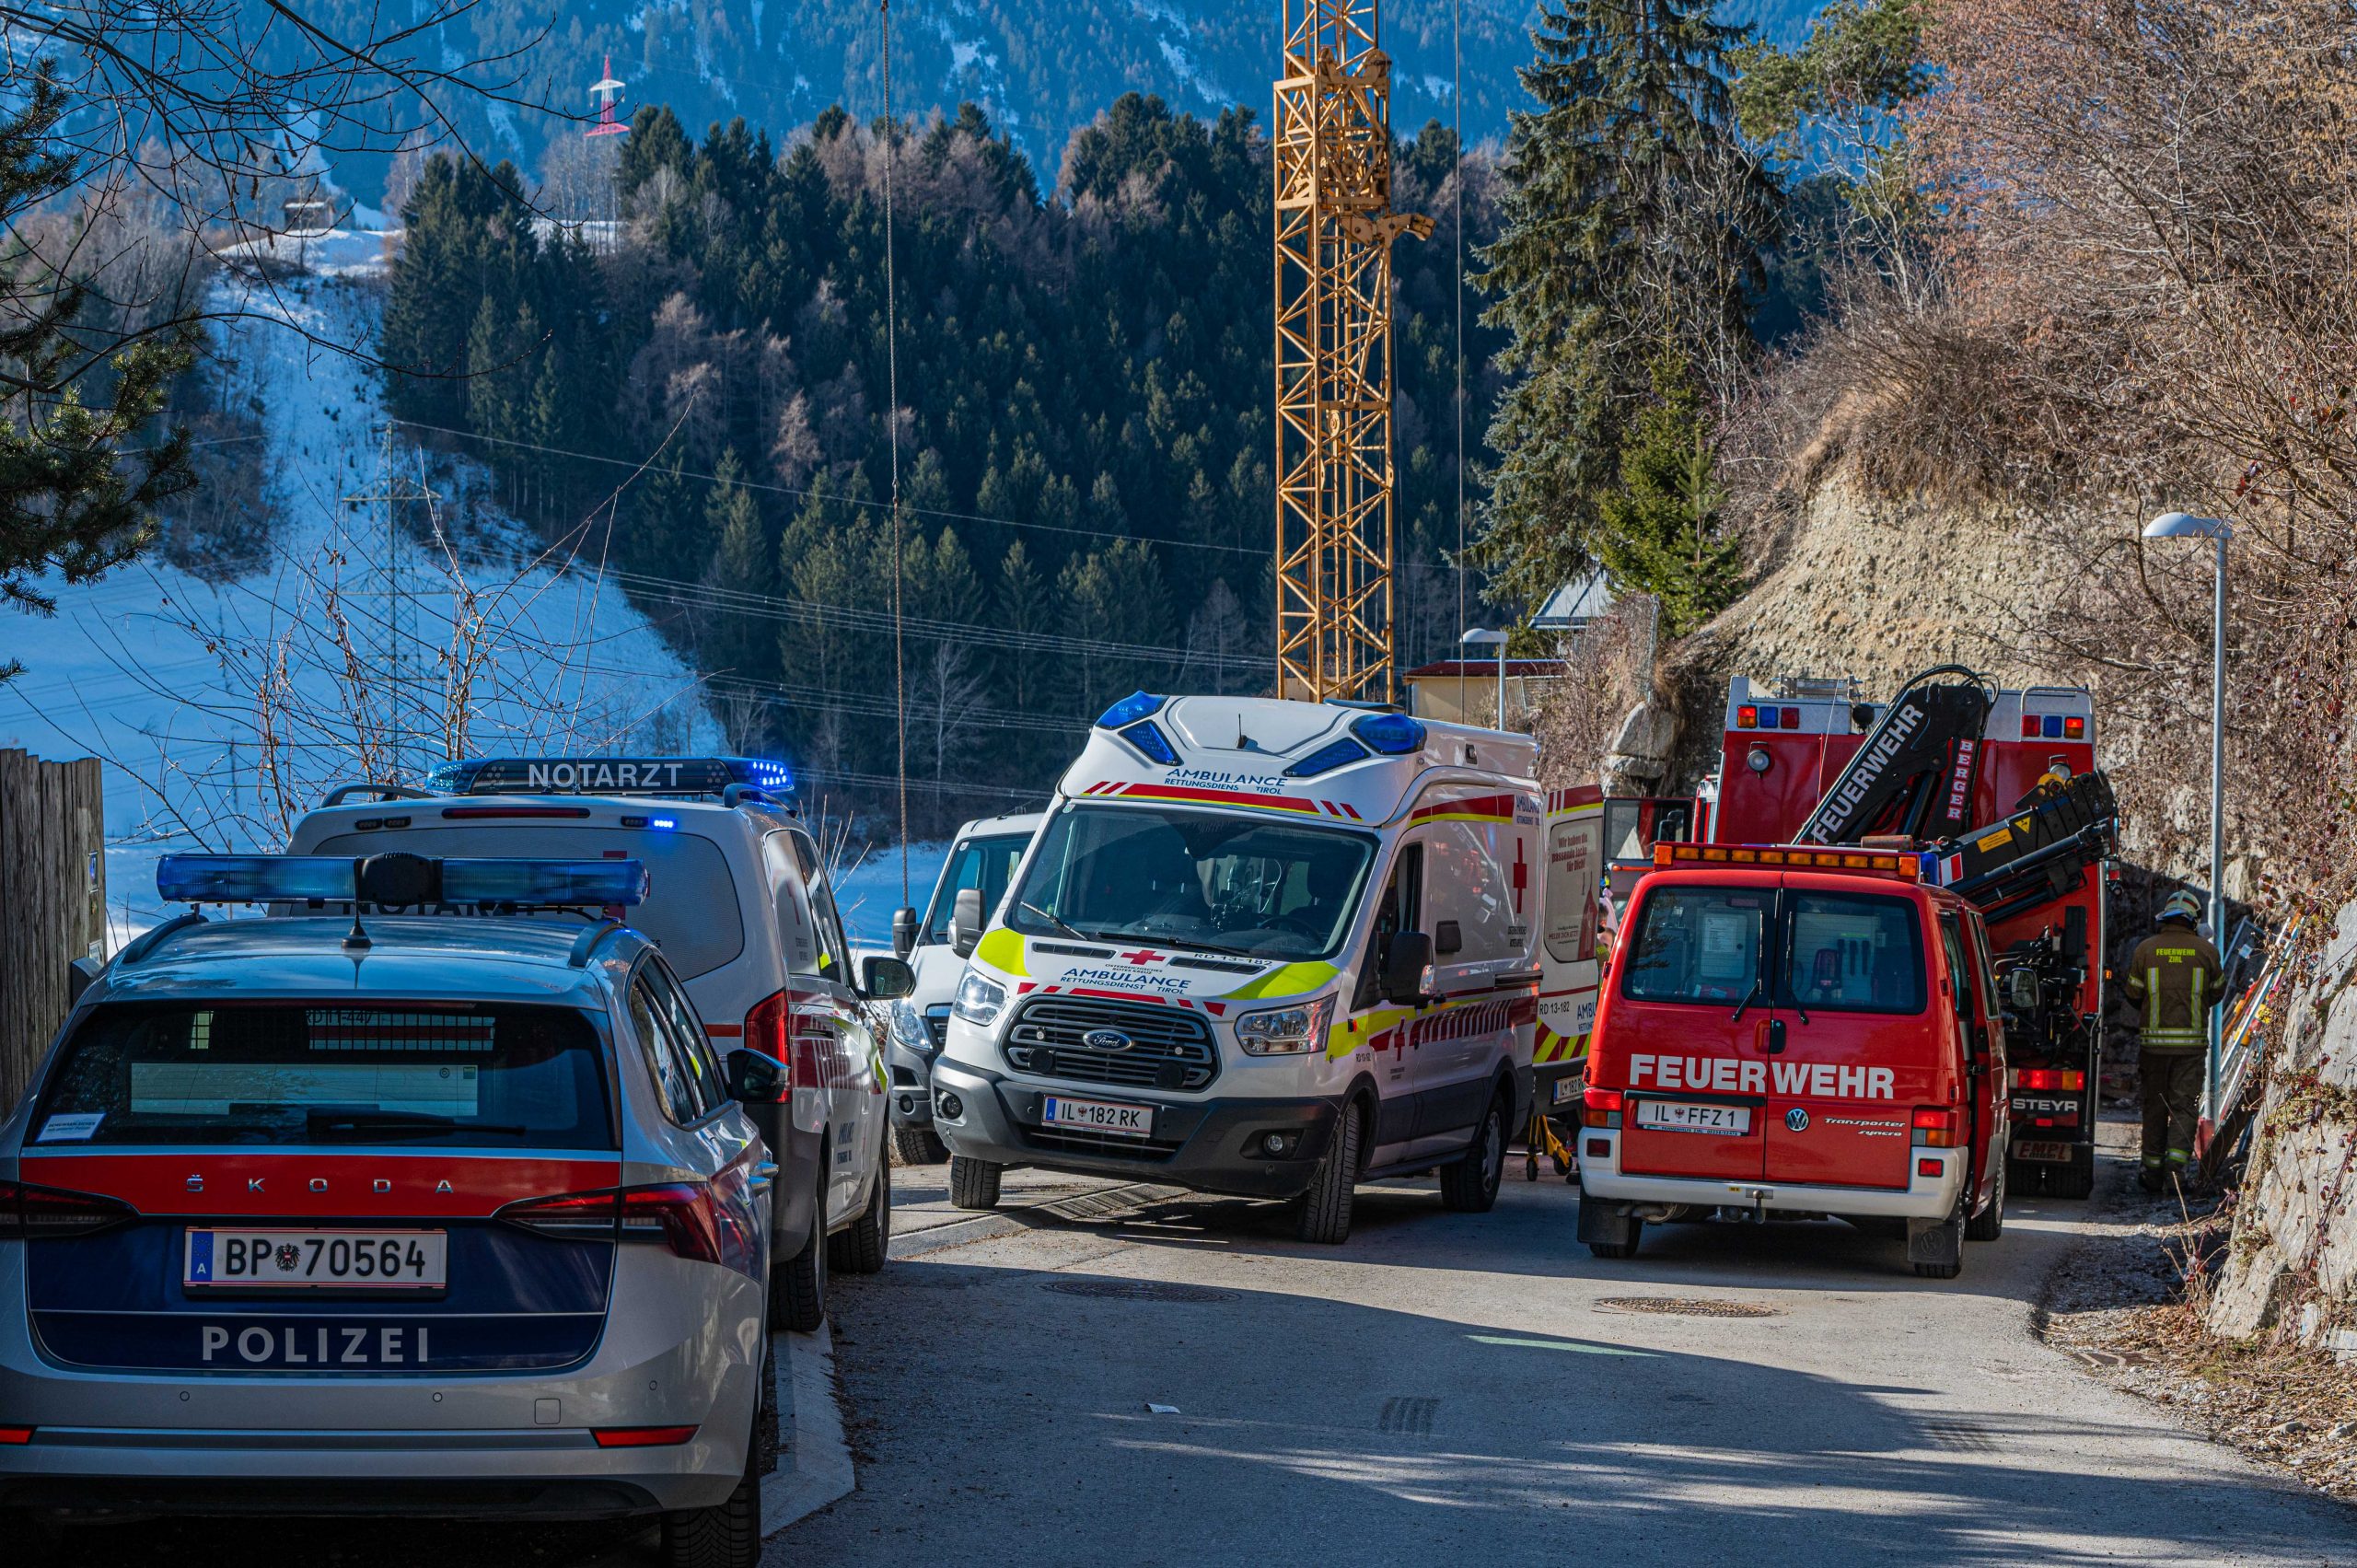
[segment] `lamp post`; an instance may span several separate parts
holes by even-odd
[[[1504,717],[1507,632],[1474,627],[1463,633],[1461,643],[1468,648],[1495,646],[1497,661],[1497,700],[1495,728],[1505,729]]]
[[[2226,633],[2226,579],[2227,546],[2235,532],[2230,523],[2219,518],[2170,511],[2156,517],[2143,528],[2143,539],[2207,539],[2213,542],[2214,550],[2210,882],[2210,919],[2212,941],[2223,945],[2225,935],[2223,883],[2223,802],[2224,740],[2223,728]],[[2208,1069],[2204,1097],[2205,1112],[2215,1121],[2222,1041],[2223,1008],[2212,1007],[2208,1022]]]

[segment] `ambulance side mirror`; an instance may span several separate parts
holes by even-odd
[[[917,915],[913,909],[905,907],[895,911],[891,922],[892,947],[895,956],[905,959],[915,947],[918,931]]]
[[[1426,970],[1434,961],[1432,938],[1421,932],[1404,929],[1390,935],[1381,958],[1380,987],[1383,1001],[1399,1005],[1418,1005],[1424,1000],[1423,981]]]
[[[983,930],[985,920],[981,889],[967,889],[956,892],[949,929],[950,947],[959,958],[970,958],[977,946]]]

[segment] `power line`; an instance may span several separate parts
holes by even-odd
[[[898,134],[892,117],[889,0],[879,0],[885,159],[883,188],[885,216],[888,364],[888,421],[892,541],[892,601],[899,816],[903,904],[910,902],[910,865],[908,830],[907,721],[903,613],[903,564],[900,479],[899,404],[897,391],[897,300],[894,267],[895,235],[892,180]]]

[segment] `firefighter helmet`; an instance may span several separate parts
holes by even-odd
[[[2198,924],[2201,911],[2200,901],[2190,890],[2180,889],[2170,895],[2162,905],[2157,917],[2161,920],[2180,919],[2190,924]]]

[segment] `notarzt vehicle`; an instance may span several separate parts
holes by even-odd
[[[540,1517],[661,1514],[667,1561],[749,1566],[759,1552],[759,1482],[777,1443],[764,1317],[772,1163],[740,1100],[763,1098],[784,1069],[749,1051],[720,1060],[679,981],[647,936],[610,919],[586,923],[552,907],[635,905],[646,874],[640,862],[435,861],[397,854],[373,859],[167,856],[157,879],[166,899],[320,905],[310,918],[173,921],[130,942],[81,993],[29,1095],[0,1131],[0,1512],[415,1514]],[[474,918],[381,915],[379,907],[439,905],[477,912]]]
[[[953,923],[958,946],[974,945],[933,1076],[935,1126],[950,1150],[953,1201],[987,1208],[1006,1166],[1131,1175],[1217,1191],[1301,1200],[1300,1234],[1329,1242],[1346,1236],[1355,1180],[1437,1170],[1450,1208],[1484,1211],[1493,1201],[1508,1141],[1529,1107],[1546,855],[1529,738],[1334,703],[1138,694],[1108,711],[1071,769],[988,928],[980,890],[959,892]]]
[[[589,860],[630,856],[648,867],[648,895],[631,915],[685,985],[716,1051],[744,1044],[790,1064],[774,1101],[749,1108],[778,1163],[772,1325],[808,1331],[824,1319],[829,1265],[872,1272],[886,1262],[890,1214],[883,1041],[889,1026],[880,1005],[905,993],[911,978],[900,959],[877,956],[853,966],[823,860],[807,826],[788,807],[793,781],[782,763],[733,758],[561,758],[468,760],[435,769],[424,792],[373,784],[345,786],[296,825],[292,853],[354,856],[394,851],[445,856],[521,855]],[[344,805],[353,794],[379,797]]]

